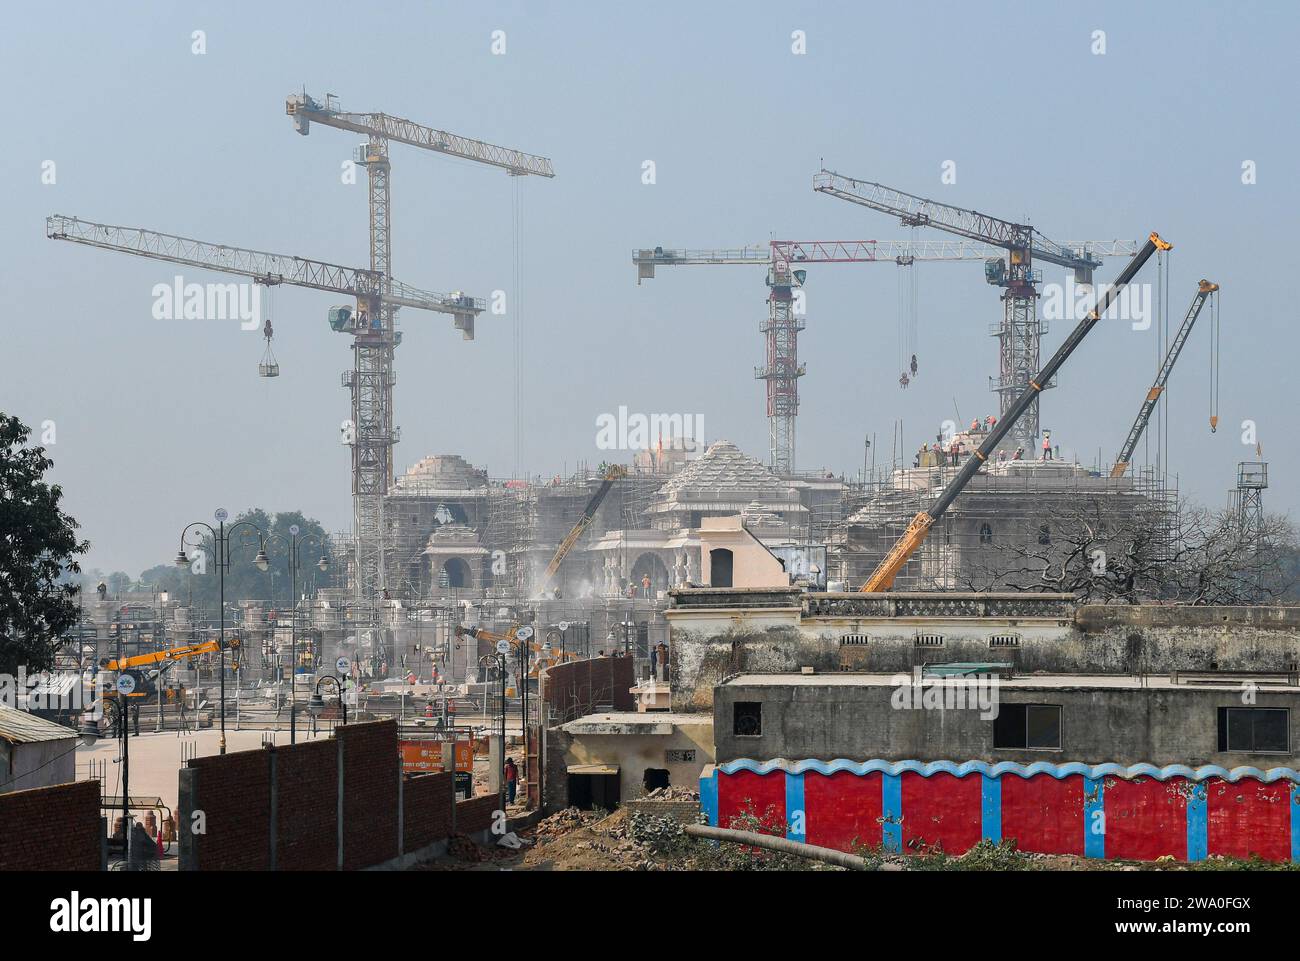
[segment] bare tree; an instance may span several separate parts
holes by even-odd
[[[1268,515],[1258,524],[1249,524],[1232,511],[1214,512],[1199,507],[1185,506],[1171,517],[1151,508],[1122,513],[1101,499],[1085,497],[1061,507],[1052,518],[1027,524],[1016,534],[966,550],[959,581],[969,590],[1005,590],[1074,593],[1081,601],[1135,603],[1156,600],[1205,605],[1234,605],[1264,603],[1284,598],[1296,583],[1296,533],[1286,516]]]

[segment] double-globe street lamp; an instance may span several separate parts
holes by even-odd
[[[206,528],[212,538],[212,549],[219,579],[220,734],[219,753],[225,755],[226,748],[225,656],[226,652],[224,582],[226,572],[230,567],[230,537],[237,530],[244,527],[256,532],[259,537],[265,536],[260,527],[250,521],[239,521],[227,528],[228,511],[221,507],[213,514],[218,525],[215,529],[205,522],[192,522],[182,529],[180,540],[180,546],[174,564],[179,568],[191,567],[192,560],[186,550],[186,537],[193,528]],[[201,537],[190,545],[199,550],[204,550]],[[247,539],[250,533],[246,531],[240,536]]]
[[[300,535],[300,527],[295,524],[290,526],[288,539],[279,534],[262,536],[254,563],[260,571],[266,572],[272,565],[266,551],[267,545],[278,541],[288,549],[292,604],[291,613],[291,650],[289,683],[291,696],[290,711],[290,722],[291,744],[296,744],[296,678],[298,663],[298,651],[296,637],[298,598],[297,585],[301,545],[312,542],[322,552],[316,566],[324,573],[329,570],[329,561],[322,538],[313,534]]]

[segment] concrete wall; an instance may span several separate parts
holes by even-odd
[[[8,752],[0,752],[0,794],[67,783],[76,780],[75,736],[67,739],[7,744]],[[9,757],[10,765],[7,771],[2,761],[6,753]]]
[[[993,720],[981,718],[979,710],[898,709],[893,704],[894,685],[792,683],[788,685],[726,683],[717,689],[714,700],[714,737],[718,763],[741,759],[803,758],[827,760],[876,758],[891,761],[1014,761],[1026,764],[1038,761],[1202,766],[1300,767],[1300,688],[1281,689],[1259,688],[1252,706],[1290,708],[1290,754],[1248,754],[1218,751],[1217,730],[1218,707],[1244,707],[1240,690],[1184,686],[1108,688],[1062,685],[1014,687],[1014,681],[1004,683],[998,691],[1000,704],[1057,704],[1063,706],[1060,750],[994,749]],[[734,735],[734,702],[762,703],[762,735]]]
[[[1012,662],[1019,673],[1167,673],[1192,670],[1287,671],[1300,661],[1300,608],[1251,608],[1075,605],[1068,595],[1010,595],[952,594],[844,595],[770,591],[682,591],[672,591],[674,606],[665,614],[671,627],[673,705],[676,710],[708,710],[716,681],[732,673],[788,673],[809,665],[821,672],[845,670],[883,672],[907,671],[915,664],[972,661]],[[940,647],[917,647],[920,634],[942,635]],[[1012,647],[994,647],[994,638],[1011,636],[1016,641]]]

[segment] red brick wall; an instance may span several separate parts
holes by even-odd
[[[345,786],[344,806],[344,870],[353,870],[398,857],[397,800],[400,766],[397,721],[386,720],[337,728],[336,737],[342,742]]]
[[[276,749],[277,779],[277,870],[334,870],[337,866],[337,826],[338,742],[330,739],[306,742]]]
[[[463,801],[457,802],[455,827],[458,834],[473,834],[487,830],[492,826],[494,813],[500,809],[499,797],[495,793]]]
[[[48,870],[75,871],[98,871],[101,867],[100,785],[97,779],[0,794],[0,872]]]
[[[337,866],[339,751],[343,754],[344,869],[356,870],[398,857],[398,780],[400,768],[397,723],[390,720],[338,727],[335,738],[189,761],[189,767],[197,772],[197,806],[207,814],[207,834],[194,837],[198,870],[267,870],[270,866],[271,765],[274,757],[276,777],[276,866],[278,870],[334,870]],[[402,786],[403,820],[402,850],[409,853],[451,836],[455,777],[448,773],[408,777]],[[494,794],[455,805],[456,831],[473,834],[490,828],[499,801]],[[98,838],[98,793],[92,792],[95,802],[95,831]],[[96,868],[99,848],[93,847]]]
[[[231,754],[196,758],[188,762],[188,766],[198,771],[197,809],[204,812],[205,832],[194,836],[194,847],[201,870],[269,870],[270,784],[268,751],[259,749]]]
[[[597,704],[611,704],[616,711],[635,711],[635,702],[630,690],[634,683],[634,669],[633,658],[629,656],[614,657],[594,658],[557,665],[548,669],[543,695],[551,710],[552,717],[562,721],[567,721],[591,712]]]
[[[407,777],[403,786],[403,818],[404,850],[409,853],[447,838],[452,834],[452,807],[454,800],[454,775],[448,772]]]

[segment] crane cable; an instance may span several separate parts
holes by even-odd
[[[1216,433],[1219,416],[1220,352],[1220,325],[1218,291],[1210,293],[1210,324],[1211,328],[1210,375],[1209,400],[1210,404],[1210,428],[1212,433]]]

